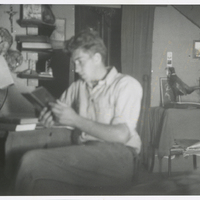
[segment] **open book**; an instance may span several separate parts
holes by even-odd
[[[22,94],[28,101],[32,103],[32,104],[35,108],[37,110],[40,112],[44,107],[48,107],[48,103],[51,102],[56,102],[56,100],[48,90],[42,86],[40,86],[30,93],[24,93]]]

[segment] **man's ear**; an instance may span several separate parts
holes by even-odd
[[[95,62],[98,63],[102,62],[102,57],[100,53],[95,53],[94,56]]]

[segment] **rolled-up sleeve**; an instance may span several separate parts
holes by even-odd
[[[118,85],[115,104],[115,112],[114,116],[112,120],[112,124],[126,123],[129,129],[130,133],[134,133],[136,128],[140,112],[142,95],[142,88],[140,84],[137,80],[130,78],[123,78]]]

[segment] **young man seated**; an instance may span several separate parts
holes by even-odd
[[[130,76],[118,73],[115,67],[107,67],[105,64],[107,51],[102,39],[98,36],[97,32],[90,30],[85,30],[70,39],[67,46],[68,50],[71,52],[71,57],[75,67],[75,72],[79,74],[80,79],[75,82],[64,92],[59,100],[55,103],[49,103],[49,108],[44,108],[41,113],[39,119],[47,127],[51,127],[55,122],[73,127],[75,130],[71,137],[76,138],[76,144],[57,148],[33,150],[28,152],[22,157],[16,178],[15,187],[15,194],[21,195],[80,194],[80,188],[83,187],[97,189],[116,186],[123,187],[131,184],[132,182],[134,163],[134,157],[140,152],[141,144],[140,138],[136,130],[137,122],[139,117],[142,94],[142,88],[137,80]],[[82,132],[76,137],[72,136],[76,136],[77,131]]]

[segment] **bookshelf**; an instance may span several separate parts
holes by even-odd
[[[20,15],[20,19],[17,21],[20,26],[26,30],[26,34],[22,35],[16,35],[15,39],[17,44],[17,49],[22,52],[22,54],[25,58],[27,62],[31,59],[33,60],[33,67],[29,65],[28,69],[18,73],[17,77],[23,79],[27,79],[27,84],[36,87],[40,86],[44,86],[54,97],[59,98],[63,91],[67,88],[69,84],[70,74],[70,57],[69,53],[63,51],[61,47],[59,48],[55,48],[50,37],[56,28],[56,20],[58,19],[52,20],[50,24],[43,20],[43,17],[35,18],[28,19],[23,16],[24,5],[21,5]],[[26,42],[30,44],[35,41],[45,43],[51,43],[53,48],[38,48],[29,46],[21,45]],[[50,75],[45,73],[50,71],[48,70],[51,69],[50,74],[54,76],[48,76]]]
[[[55,18],[49,6],[41,5],[20,5],[20,18],[17,22],[21,27],[26,29],[26,35],[16,35],[17,49],[22,52],[22,53],[28,62],[28,69],[22,72],[18,73],[18,78],[30,79],[38,79],[36,86],[40,85],[39,84],[39,80],[46,80],[44,81],[54,80],[51,72],[48,74],[47,70],[51,70],[48,66],[49,62],[50,62],[53,51],[53,49],[49,38],[55,28]],[[48,14],[49,16],[45,18],[43,13],[45,9],[48,9]]]

